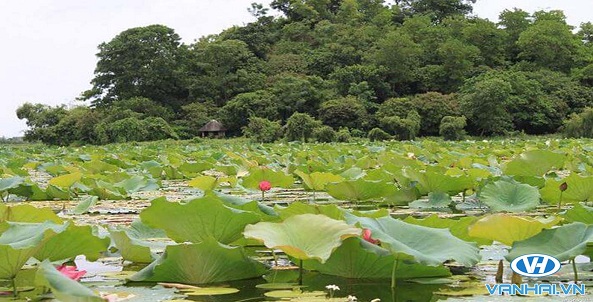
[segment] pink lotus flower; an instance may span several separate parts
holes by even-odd
[[[57,270],[65,276],[75,281],[79,281],[87,272],[84,270],[77,270],[76,266],[71,266],[61,265],[56,267]]]
[[[363,229],[363,231],[362,236],[364,240],[373,244],[380,244],[380,240],[372,238],[372,231],[369,229]]]
[[[272,187],[270,182],[266,180],[264,180],[259,183],[259,189],[262,191],[267,191],[271,189],[271,187]]]

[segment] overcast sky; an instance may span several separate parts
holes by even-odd
[[[153,24],[163,24],[172,28],[188,43],[204,35],[217,33],[228,27],[253,21],[253,17],[246,11],[252,2],[270,2],[267,0],[79,0],[0,0],[0,97],[0,137],[20,136],[27,126],[16,118],[15,109],[24,102],[55,104],[69,104],[83,91],[89,89],[96,61],[97,45],[112,38],[122,31],[128,28]],[[556,9],[564,10],[571,25],[578,25],[582,22],[592,21],[593,17],[586,16],[593,10],[593,0],[478,0],[474,7],[474,14],[495,21],[502,9],[517,7],[528,11]]]

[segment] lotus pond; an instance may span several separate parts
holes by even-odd
[[[241,141],[163,142],[84,147],[54,148],[42,146],[0,146],[0,301],[20,301],[54,299],[62,301],[396,301],[547,301],[589,301],[589,296],[490,297],[484,284],[513,283],[593,284],[593,206],[593,140],[555,140],[533,139],[453,142],[431,141],[342,144],[247,144]],[[562,269],[553,275],[535,280],[512,273],[508,261],[529,253],[549,254],[562,262]]]

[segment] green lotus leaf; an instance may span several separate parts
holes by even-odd
[[[49,259],[51,261],[63,260],[67,259],[71,260],[80,255],[85,255],[89,261],[96,261],[107,249],[111,240],[108,238],[100,238],[94,234],[96,233],[92,226],[76,226],[70,223],[67,228],[63,231],[46,241],[40,249],[33,256],[39,260]]]
[[[431,192],[443,192],[452,195],[457,194],[465,190],[473,187],[473,182],[468,176],[450,176],[443,173],[439,173],[432,171],[420,172],[420,170],[408,169],[404,172],[411,180],[417,182],[417,187],[421,195],[426,195]]]
[[[532,209],[539,205],[540,195],[538,189],[529,185],[504,180],[500,180],[493,183],[490,183],[483,187],[479,194],[480,201],[489,206],[494,211],[518,212],[531,210]]]
[[[394,184],[378,181],[370,181],[362,179],[358,179],[356,180],[348,180],[340,182],[327,184],[326,188],[328,193],[333,197],[339,200],[356,201],[365,201],[373,199],[377,199],[391,195],[397,190]]]
[[[583,206],[579,203],[575,203],[573,207],[565,212],[565,213],[561,215],[567,222],[580,222],[588,224],[593,224],[593,208]]]
[[[565,261],[584,254],[587,250],[587,246],[593,243],[593,226],[577,222],[550,229],[546,229],[531,238],[521,241],[515,242],[506,258],[509,262],[522,255],[535,253],[549,255],[554,257],[561,261]]]
[[[36,246],[45,239],[46,239],[64,231],[68,227],[68,223],[61,225],[48,221],[41,223],[6,222],[5,223],[8,227],[0,234],[0,245],[8,245],[16,249],[24,249]]]
[[[324,172],[314,172],[310,174],[307,174],[297,169],[294,173],[298,175],[302,179],[304,186],[306,190],[320,191],[324,191],[328,183],[337,182],[343,181],[345,179],[341,176],[330,173]]]
[[[545,150],[532,150],[523,153],[519,156],[508,163],[503,172],[508,175],[521,176],[542,176],[554,168],[559,169],[563,167],[566,155]]]
[[[31,258],[44,242],[59,232],[63,231],[63,227],[48,221],[42,224],[21,223],[22,225],[15,223],[0,223],[0,254],[2,258],[0,262],[0,279],[10,279],[14,278],[27,261]]]
[[[178,167],[179,171],[183,173],[190,174],[194,174],[194,175],[203,171],[208,170],[213,168],[213,165],[210,163],[202,161],[203,162],[188,163],[184,163]]]
[[[249,176],[243,177],[242,182],[243,187],[256,190],[259,190],[259,183],[262,181],[269,181],[273,187],[290,188],[294,183],[294,179],[291,175],[287,175],[280,171],[275,171],[266,167],[254,167],[249,170]]]
[[[562,197],[563,202],[578,202],[589,201],[593,200],[593,177],[582,177],[576,174],[572,174],[562,180],[567,183],[567,188]]]
[[[208,238],[214,238],[222,243],[228,244],[242,237],[241,234],[246,225],[260,221],[260,216],[252,212],[243,211],[228,207],[218,198],[214,196],[204,196],[206,197],[191,200],[184,204],[168,201],[164,198],[158,198],[151,201],[151,205],[139,214],[143,223],[151,227],[164,230],[170,238],[178,242],[200,242]]]
[[[447,193],[439,192],[432,192],[428,194],[428,198],[426,201],[425,199],[417,200],[409,204],[411,208],[446,208],[452,203],[452,199]]]
[[[284,220],[292,216],[303,214],[319,214],[324,215],[330,218],[338,220],[343,220],[344,215],[342,209],[335,205],[325,205],[307,204],[300,202],[294,202],[289,205],[285,207],[276,206],[275,209],[279,216]]]
[[[188,182],[188,185],[192,187],[197,188],[203,191],[210,191],[214,189],[218,184],[217,178],[210,176],[199,176],[195,178]]]
[[[389,251],[360,239],[360,238],[353,237],[344,240],[343,244],[334,251],[329,259],[323,264],[316,260],[307,260],[303,262],[304,268],[311,270],[315,270],[328,275],[332,275],[355,279],[370,279],[391,278],[394,264],[396,257]],[[450,271],[444,266],[428,266],[408,261],[400,260],[396,265],[396,270],[395,275],[397,279],[421,278],[426,277],[445,277],[451,275]]]
[[[544,229],[549,228],[559,223],[560,219],[557,217],[548,221],[543,222],[534,218],[514,216],[506,214],[494,214],[482,218],[477,221],[468,228],[468,234],[471,236],[497,241],[509,246],[511,246],[514,242],[524,240],[533,236],[539,233]]]
[[[96,196],[85,196],[87,197],[83,197],[79,203],[73,211],[73,213],[79,215],[88,212],[89,208],[97,204],[99,198]]]
[[[40,282],[49,287],[56,299],[60,301],[83,302],[101,302],[106,301],[90,289],[76,281],[72,280],[61,273],[47,260],[42,262],[37,273],[40,278]]]
[[[68,188],[72,186],[75,183],[81,180],[82,176],[82,173],[78,172],[74,172],[76,173],[72,173],[59,176],[53,178],[49,180],[49,184],[60,188]]]
[[[453,219],[439,218],[438,214],[434,214],[422,219],[419,219],[409,216],[404,219],[405,222],[413,224],[432,228],[447,229],[456,237],[462,240],[470,242],[475,242],[479,245],[490,245],[492,242],[492,240],[470,236],[468,232],[468,227],[475,222],[479,218],[475,217],[462,217],[458,219]]]
[[[565,198],[561,195],[565,195],[565,192],[560,191],[560,187],[565,180],[558,180],[551,178],[545,179],[545,185],[539,189],[540,194],[543,202],[550,204],[558,204],[561,198],[565,200]],[[593,194],[593,191],[590,192]]]
[[[126,260],[137,263],[149,263],[154,260],[148,242],[139,240],[135,238],[131,238],[124,230],[120,230],[110,229],[109,231],[112,238],[123,259]]]
[[[346,221],[350,224],[358,224],[364,228],[370,229],[372,233],[372,237],[380,240],[381,246],[391,251],[400,260],[412,260],[422,264],[434,266],[440,265],[446,261],[450,260],[454,260],[465,266],[471,266],[477,263],[480,259],[479,253],[475,243],[469,243],[458,238],[452,235],[450,231],[446,229],[431,228],[412,224],[389,217],[385,217],[376,219],[363,217],[359,217],[352,215],[346,215]]]
[[[58,224],[62,224],[62,219],[55,214],[51,208],[37,208],[31,205],[25,204],[21,204],[12,206],[8,206],[0,203],[0,222],[8,221],[17,222],[22,222],[39,223],[47,221],[50,221]]]
[[[49,198],[45,191],[40,188],[37,184],[28,181],[21,184],[14,188],[8,189],[8,193],[23,197],[30,201],[39,201],[48,200]]]
[[[46,189],[46,192],[45,192],[50,200],[54,199],[63,200],[67,200],[71,199],[72,195],[67,189],[58,187],[53,185],[49,185]]]
[[[133,176],[114,184],[114,187],[122,188],[125,192],[129,193],[133,193],[141,191],[151,191],[158,190],[159,186],[156,181],[152,179],[139,176]]]
[[[135,281],[170,282],[175,282],[189,284],[202,284],[245,279],[258,277],[264,274],[266,270],[263,264],[248,258],[241,247],[232,247],[221,244],[212,239],[206,239],[205,241],[195,244],[191,244],[171,245],[167,247],[163,255],[157,260],[131,277],[130,280]]]
[[[316,259],[323,263],[329,258],[333,250],[342,244],[342,240],[346,238],[360,235],[361,230],[348,225],[344,221],[335,220],[323,215],[307,214],[303,214],[290,217],[280,223],[262,222],[245,227],[244,236],[247,238],[255,239],[262,242],[269,248],[276,249],[280,249],[290,256],[301,260],[312,259]]]
[[[13,176],[15,177],[4,178],[0,178],[0,192],[8,191],[9,189],[13,189],[18,187],[20,185],[25,181],[25,179],[19,176]]]

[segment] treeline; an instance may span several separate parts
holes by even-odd
[[[450,139],[461,138],[466,130],[471,135],[504,135],[515,132],[542,134],[557,132],[572,114],[574,122],[586,107],[593,107],[593,23],[585,23],[576,28],[568,25],[563,11],[538,11],[532,15],[519,9],[502,11],[497,24],[471,15],[473,0],[400,0],[389,6],[381,0],[274,0],[269,7],[282,12],[282,17],[269,16],[269,8],[254,3],[249,10],[257,20],[244,26],[230,28],[217,35],[204,37],[192,44],[183,44],[173,29],[160,25],[128,29],[110,41],[99,45],[98,60],[91,90],[83,92],[81,98],[89,105],[72,108],[27,104],[17,110],[18,117],[27,121],[26,139],[61,145],[76,143],[105,144],[103,143],[194,137],[201,126],[213,118],[221,121],[228,129],[227,135],[246,135],[258,141],[273,141],[284,136],[288,139],[346,140],[353,135],[375,139],[412,139],[417,136],[442,135]]]

